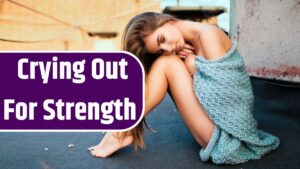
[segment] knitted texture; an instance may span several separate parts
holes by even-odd
[[[203,57],[200,56],[196,57],[196,64],[197,72],[193,75],[194,79],[194,88],[196,96],[209,116],[215,124],[215,127],[211,138],[207,146],[201,149],[199,154],[202,161],[206,161],[210,158],[214,164],[233,164],[242,163],[252,159],[259,159],[265,154],[278,147],[280,142],[277,137],[258,129],[257,128],[257,123],[252,114],[254,97],[253,96],[252,89],[249,76],[245,68],[243,59],[237,49],[237,42],[233,42],[231,49],[225,54],[219,58],[214,60],[207,60]]]

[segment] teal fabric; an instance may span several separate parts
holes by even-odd
[[[207,60],[201,56],[196,56],[196,64],[197,72],[193,75],[194,79],[194,89],[197,97],[203,107],[215,124],[215,127],[211,138],[207,146],[201,149],[199,153],[201,161],[206,161],[211,159],[214,164],[233,164],[242,163],[252,159],[259,159],[265,154],[275,149],[279,146],[280,142],[277,137],[258,129],[257,123],[252,114],[254,97],[253,96],[252,89],[249,76],[245,68],[244,62],[240,54],[237,49],[238,43],[234,41],[231,48],[227,53],[215,60]]]

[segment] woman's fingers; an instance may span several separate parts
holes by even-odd
[[[183,51],[180,51],[176,54],[184,57],[188,56],[187,55],[187,53]]]
[[[185,59],[187,56],[182,55],[178,55],[180,58]]]
[[[179,51],[176,53],[180,55],[185,55],[194,54],[194,51],[187,49],[183,49]]]
[[[186,43],[184,46],[185,50],[186,49],[194,50],[194,47]]]
[[[189,49],[183,49],[183,51],[189,54],[194,54],[194,51]]]
[[[176,53],[178,55],[179,55],[180,58],[186,58],[187,56],[192,54],[193,56],[195,54],[194,47],[188,44],[185,44],[181,50]]]

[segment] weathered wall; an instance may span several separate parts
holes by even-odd
[[[289,81],[300,82],[300,4],[300,0],[231,0],[231,17],[230,34],[234,37],[232,38],[239,42],[239,50],[243,56],[249,73],[253,76],[272,78]]]

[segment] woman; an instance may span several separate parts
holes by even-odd
[[[220,164],[235,164],[244,162],[253,159],[258,159],[271,150],[276,149],[279,145],[279,139],[272,135],[257,129],[257,124],[252,115],[253,96],[249,77],[245,69],[243,61],[237,49],[237,43],[231,43],[230,39],[219,29],[214,26],[189,21],[179,20],[169,15],[149,12],[134,17],[128,24],[125,30],[122,41],[123,49],[134,54],[140,59],[144,66],[146,74],[146,83],[145,116],[149,113],[151,109],[161,102],[169,88],[173,99],[186,124],[196,141],[200,144],[202,148],[199,154],[201,160],[206,161],[211,158],[213,163]],[[133,144],[136,151],[139,144],[144,149],[143,134],[143,123],[140,123],[136,128],[129,132],[107,133],[99,144],[90,148],[91,154],[97,157],[106,157],[118,150],[131,144]],[[144,119],[143,122],[147,125]]]

